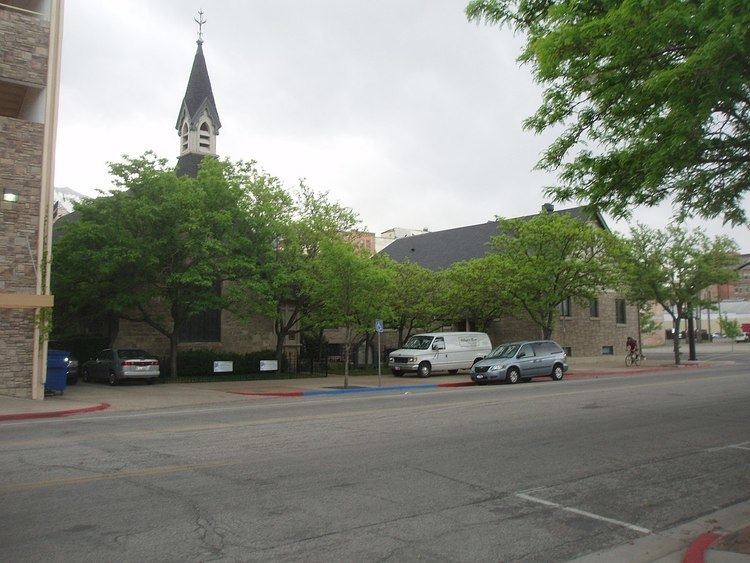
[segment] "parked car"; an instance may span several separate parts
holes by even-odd
[[[501,345],[492,350],[485,358],[474,365],[471,370],[471,378],[474,382],[481,383],[489,381],[503,381],[514,384],[521,380],[529,380],[535,377],[550,377],[556,381],[560,381],[568,370],[565,352],[555,341],[528,341],[514,342]]]
[[[746,333],[742,332],[744,333],[741,333],[736,337],[735,342],[750,342],[750,334]]]
[[[153,384],[160,375],[159,360],[141,349],[105,349],[100,352],[95,359],[84,363],[82,370],[83,381],[106,380],[113,386],[125,379],[139,379],[144,380],[149,384]]]
[[[491,342],[487,333],[473,332],[438,332],[414,335],[405,343],[403,347],[389,354],[389,367],[394,375],[398,376],[411,372],[416,372],[422,377],[428,377],[435,371],[447,371],[453,375],[461,369],[469,369],[474,363],[482,358],[492,350]]]
[[[79,369],[79,363],[75,357],[70,352],[57,349],[55,343],[49,342],[50,345],[48,349],[51,352],[59,352],[65,354],[65,361],[67,365],[66,372],[66,385],[76,385],[78,381]]]

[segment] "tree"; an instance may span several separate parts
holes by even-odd
[[[612,285],[614,269],[609,256],[610,234],[603,229],[565,214],[543,212],[529,219],[499,220],[499,235],[491,239],[490,248],[499,255],[497,267],[504,273],[508,293],[520,309],[526,312],[530,320],[540,328],[543,338],[550,339],[559,310],[559,305],[568,299],[583,301],[596,297],[602,290]]]
[[[690,317],[695,307],[711,306],[711,302],[701,297],[702,290],[711,285],[725,283],[735,278],[736,244],[726,237],[716,237],[712,240],[699,230],[687,231],[678,228],[664,231],[639,225],[632,229],[631,238],[619,245],[616,253],[623,275],[623,286],[631,300],[636,302],[655,301],[662,305],[673,320],[673,347],[675,364],[680,365],[679,337],[681,320]]]
[[[316,258],[322,242],[341,238],[341,233],[350,230],[357,222],[356,214],[350,209],[329,200],[327,193],[318,193],[301,183],[284,216],[284,221],[278,225],[277,235],[272,244],[273,255],[260,265],[259,276],[243,280],[231,288],[230,297],[232,310],[245,318],[253,314],[261,314],[273,319],[276,342],[275,355],[280,367],[283,363],[283,345],[288,335],[298,327],[303,314],[311,314],[314,305],[309,296],[312,264]]]
[[[315,322],[318,326],[339,327],[344,331],[345,376],[344,385],[348,387],[349,364],[352,347],[359,335],[371,329],[375,319],[380,318],[384,311],[385,297],[390,290],[391,278],[386,270],[377,266],[370,256],[343,240],[341,241],[324,241],[321,245],[319,253],[313,264],[311,280],[311,299],[317,304],[314,315]]]
[[[196,178],[177,176],[164,160],[148,153],[138,158],[125,157],[123,162],[109,165],[119,191],[79,204],[80,221],[68,224],[55,248],[53,273],[58,290],[67,293],[71,307],[84,311],[98,308],[123,319],[145,323],[168,339],[172,374],[177,375],[177,348],[181,328],[196,313],[225,306],[225,298],[218,289],[224,282],[257,275],[258,265],[268,261],[278,218],[287,202],[287,195],[250,163],[228,163],[205,157]]]
[[[726,314],[719,316],[720,330],[724,336],[730,339],[732,352],[734,348],[735,339],[742,334],[741,328],[739,322],[735,319],[729,320]]]
[[[543,101],[534,115],[525,121],[525,128],[538,132],[550,129],[563,132],[548,148],[537,166],[549,170],[561,170],[561,184],[547,190],[559,200],[581,199],[618,217],[628,217],[633,205],[654,205],[671,198],[677,203],[682,216],[720,217],[734,224],[747,222],[742,199],[750,188],[750,50],[750,13],[744,0],[661,1],[564,2],[556,0],[472,0],[465,11],[471,20],[506,25],[526,36],[526,46],[518,60],[532,65],[536,80],[545,87]]]
[[[386,326],[398,332],[398,348],[417,330],[429,330],[436,321],[440,303],[445,301],[445,296],[440,294],[440,284],[436,273],[416,264],[408,262],[397,262],[385,255],[377,255],[374,259],[380,266],[390,271],[392,278],[391,290],[387,297],[388,310],[392,316],[383,318]]]
[[[454,264],[443,273],[445,289],[444,297],[440,300],[443,304],[443,318],[464,321],[474,330],[486,332],[491,322],[501,316],[514,310],[516,306],[510,292],[512,279],[506,275],[507,259],[498,255],[489,255],[484,257]]]

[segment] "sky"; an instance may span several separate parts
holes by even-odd
[[[555,182],[555,175],[534,169],[544,149],[554,138],[553,131],[539,135],[523,130],[522,123],[540,104],[542,88],[533,82],[531,68],[516,61],[524,41],[512,31],[468,22],[463,12],[465,0],[119,0],[65,0],[65,7],[55,185],[91,195],[111,187],[107,163],[152,150],[176,163],[180,143],[175,124],[196,50],[198,9],[204,10],[203,48],[222,125],[216,142],[219,156],[254,161],[292,189],[300,179],[358,213],[364,229],[378,233],[393,227],[440,230],[535,213],[547,200],[543,188]],[[750,229],[723,227],[720,221],[691,221],[687,227],[704,229],[708,235],[726,234],[736,240],[742,252],[750,252]],[[655,228],[674,227],[670,205],[634,210],[637,220]],[[627,235],[629,224],[604,215],[611,228]],[[558,209],[576,205],[556,203]]]

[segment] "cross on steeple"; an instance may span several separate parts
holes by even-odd
[[[201,8],[198,12],[198,18],[194,18],[194,21],[198,24],[199,28],[198,39],[198,44],[202,44],[203,43],[202,34],[202,25],[208,22],[203,17],[204,12],[203,12]]]

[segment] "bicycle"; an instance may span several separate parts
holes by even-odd
[[[640,366],[642,360],[646,358],[638,351],[629,351],[625,358],[625,362],[626,366],[630,367],[632,365]]]

